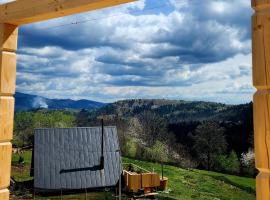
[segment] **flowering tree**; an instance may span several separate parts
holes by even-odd
[[[244,172],[250,175],[254,176],[256,174],[255,161],[255,154],[253,149],[248,149],[250,150],[246,153],[242,153],[241,156],[241,162]]]

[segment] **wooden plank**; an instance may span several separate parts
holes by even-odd
[[[257,176],[256,181],[256,192],[257,190],[256,199],[259,200],[269,200],[270,198],[270,175],[267,173],[261,173]]]
[[[142,188],[149,187],[153,187],[152,182],[152,174],[150,173],[146,173],[142,174]]]
[[[0,199],[3,200],[8,200],[9,198],[9,190],[7,189],[2,189],[4,190],[0,190]]]
[[[152,184],[157,187],[161,186],[160,185],[160,178],[159,174],[155,174],[154,176],[153,174]]]
[[[0,23],[0,51],[4,51],[15,52],[17,48],[17,43],[18,31],[18,27],[10,24],[6,24]]]
[[[0,94],[4,94],[7,95],[7,94],[11,95],[15,93],[16,83],[16,55],[15,53],[2,51],[1,53],[0,51]]]
[[[10,181],[11,163],[12,147],[11,143],[7,142],[8,143],[0,143],[0,189],[4,189],[8,187],[10,185]]]
[[[143,173],[142,176],[142,188],[149,187],[159,187],[160,185],[160,178],[158,174],[154,173]]]
[[[253,84],[258,90],[254,96],[253,108],[254,120],[254,128],[256,163],[256,167],[260,172],[256,179],[257,200],[270,200],[270,19],[270,0],[252,0],[252,5],[256,12],[253,16],[252,21],[252,37],[253,71]]]
[[[152,192],[150,193],[139,195],[137,196],[136,194],[134,197],[135,199],[148,198],[149,200],[149,197],[152,197],[153,200],[153,197],[159,194],[159,193]],[[141,199],[144,200],[146,199]]]
[[[67,0],[44,0],[40,1],[34,0],[19,0],[21,1],[16,1],[4,4],[0,6],[0,23],[6,23],[16,25],[21,25],[51,19],[65,16],[83,12],[114,6],[125,3],[136,1],[137,0]]]
[[[254,132],[255,142],[256,162],[256,166],[259,170],[263,171],[264,170],[268,170],[270,167],[269,163],[270,147],[270,126],[269,122],[270,118],[269,119],[270,107],[270,93],[266,91],[262,90],[264,91],[257,91],[255,95],[254,96]]]
[[[254,96],[253,109],[254,119],[254,130],[256,162],[256,167],[260,172],[256,179],[256,188],[257,194],[256,196],[257,200],[270,200],[270,131],[270,64],[270,4],[270,0],[253,0],[252,5],[256,12],[253,16],[252,21],[252,36],[253,80],[253,84],[258,90]]]
[[[254,9],[256,10],[260,10],[270,8],[270,0],[251,0],[251,4]]]
[[[13,133],[14,103],[13,95],[15,92],[16,70],[16,54],[18,31],[17,27],[13,25],[0,23],[0,199],[3,200],[9,199],[9,192],[7,188],[10,183],[11,159],[12,146],[10,141],[12,139]]]
[[[263,29],[263,25],[257,22],[257,18],[258,18],[255,14],[252,19],[253,23],[253,32],[252,37],[253,55],[253,84],[256,88],[261,89],[266,89],[267,87],[267,76],[265,75],[266,71],[266,65],[265,54]]]
[[[142,187],[141,185],[142,181],[141,177],[143,177],[139,174],[135,174],[137,173],[132,174],[128,172],[125,173],[127,177],[126,179],[127,183],[127,186],[129,190],[134,192],[138,192]]]
[[[12,97],[0,97],[0,123],[1,121],[0,128],[0,142],[4,142],[9,141],[12,139],[13,133],[13,127],[14,109],[14,98]]]

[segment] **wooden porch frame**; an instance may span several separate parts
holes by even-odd
[[[94,10],[134,1],[136,0],[40,0],[18,0],[13,2],[0,5],[0,199],[5,200],[9,199],[9,193],[8,188],[10,181],[11,162],[12,146],[11,142],[13,133],[14,98],[16,77],[16,56],[18,32],[18,26],[25,24],[31,23],[74,14],[87,11]],[[260,172],[257,178],[257,200],[270,200],[270,0],[252,0],[252,6],[256,12],[252,18],[253,70],[253,85],[258,89],[254,96],[254,122],[256,166]]]
[[[0,200],[5,200],[9,199],[9,191],[8,189],[10,182],[12,147],[11,141],[13,136],[14,105],[14,98],[16,82],[16,56],[18,32],[18,26],[41,21],[65,16],[74,14],[113,6],[125,3],[136,1],[137,0],[59,0],[18,0],[6,4],[0,5]]]

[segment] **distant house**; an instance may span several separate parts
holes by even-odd
[[[103,132],[101,127],[95,127],[91,128],[81,128],[47,129],[36,129],[34,135],[35,139],[34,144],[34,187],[36,188],[49,190],[70,189],[97,188],[102,187],[115,186],[119,179],[122,170],[120,157],[119,144],[116,127],[104,127]]]

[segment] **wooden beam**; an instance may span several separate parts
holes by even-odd
[[[16,75],[16,54],[13,52],[9,52],[4,51],[0,52],[0,90],[2,95],[13,94],[15,93]]]
[[[0,143],[0,190],[5,189],[10,185],[10,181],[11,167],[11,162],[12,146],[10,142],[6,142],[8,143]],[[3,200],[5,199],[0,199]]]
[[[257,91],[254,96],[253,106],[254,116],[254,128],[255,146],[256,162],[256,166],[259,171],[259,174],[256,179],[257,194],[256,196],[257,200],[270,200],[270,19],[270,0],[252,0],[252,5],[256,12],[255,13],[252,18],[252,43],[253,65],[253,85],[256,87]]]
[[[104,8],[113,6],[125,3],[136,1],[137,0],[22,0],[18,0],[13,2],[7,3],[0,6],[0,23],[6,23],[16,25],[21,25],[51,19],[65,16],[83,12]]]
[[[11,162],[12,150],[12,146],[11,142],[13,134],[14,105],[14,98],[13,96],[15,92],[16,66],[16,58],[17,38],[18,30],[16,26],[9,24],[0,24],[0,200],[9,200],[9,192],[7,188],[10,183]]]
[[[0,121],[5,123],[1,123],[0,126],[0,142],[4,142],[12,140],[13,136],[13,127],[14,109],[14,99],[13,97],[9,97],[4,96],[0,97]]]
[[[9,199],[9,190],[7,189],[2,189],[4,190],[0,190],[0,199],[7,200],[5,199]]]
[[[0,51],[5,51],[12,52],[16,51],[17,48],[17,44],[18,30],[17,26],[16,26],[9,24],[1,24],[0,22]]]
[[[270,0],[251,0],[251,4],[254,9],[256,10],[260,10],[270,8]]]

